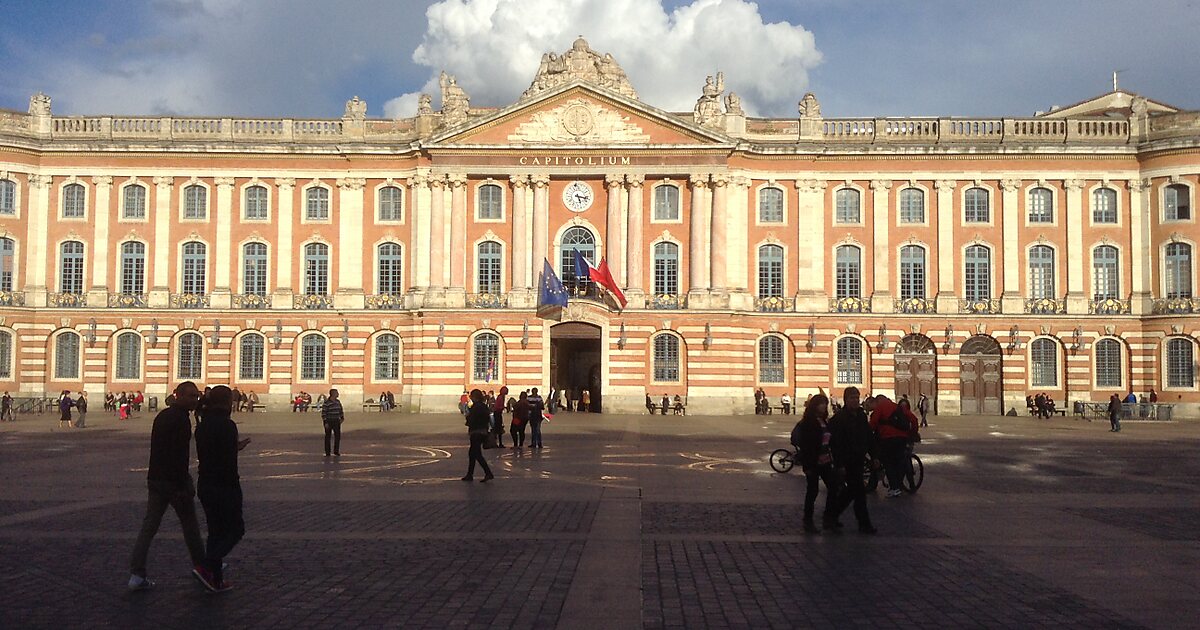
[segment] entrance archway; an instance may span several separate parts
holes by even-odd
[[[931,400],[933,413],[936,415],[936,350],[933,341],[921,334],[909,334],[900,341],[898,351],[895,357],[895,392],[897,399],[907,395],[914,410],[922,393]]]
[[[601,327],[583,322],[567,322],[552,326],[550,330],[550,383],[552,389],[567,391],[567,400],[580,399],[582,390],[589,390],[590,411],[597,412],[602,410],[603,398],[602,386],[603,376],[601,345]]]
[[[999,343],[994,339],[985,335],[976,335],[965,341],[960,351],[961,375],[961,414],[999,415],[1003,414],[1002,353]]]

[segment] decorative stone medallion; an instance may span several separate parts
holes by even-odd
[[[563,128],[569,133],[574,136],[583,136],[588,134],[594,127],[594,117],[591,111],[587,107],[580,104],[575,104],[565,109],[562,115],[562,120]]]

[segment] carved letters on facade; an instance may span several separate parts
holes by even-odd
[[[534,113],[530,120],[521,124],[508,137],[508,141],[531,143],[563,143],[567,142],[592,143],[648,143],[651,137],[619,112],[583,98],[576,98],[553,109]]]

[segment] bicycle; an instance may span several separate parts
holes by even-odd
[[[799,453],[794,450],[781,448],[773,451],[769,457],[769,463],[772,469],[780,473],[788,473],[794,466]]]
[[[910,443],[907,447],[908,459],[908,468],[903,476],[901,485],[903,490],[914,495],[922,485],[924,474],[923,463],[918,455],[914,451],[914,444]],[[877,465],[868,455],[864,468],[864,483],[868,491],[875,491],[881,482],[884,488],[889,488],[887,477],[881,465]]]

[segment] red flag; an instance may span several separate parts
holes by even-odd
[[[617,300],[622,310],[626,307],[627,300],[615,281],[607,264],[606,259],[602,258],[598,267],[593,267],[589,269],[589,275],[592,281],[603,287],[611,293]]]

